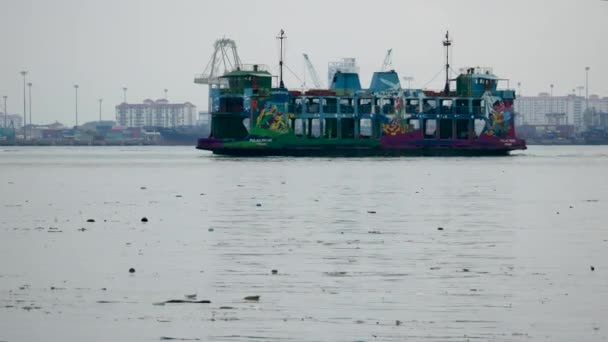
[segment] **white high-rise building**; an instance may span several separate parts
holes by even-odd
[[[170,103],[165,99],[160,99],[156,101],[148,99],[141,104],[134,104],[122,103],[116,107],[116,120],[119,125],[126,127],[163,127],[167,128],[183,126],[196,126],[198,114],[195,106],[189,102],[176,104]]]
[[[537,96],[520,96],[515,101],[515,109],[518,114],[517,123],[521,125],[537,125],[556,124],[549,119],[557,114],[564,114],[565,122],[559,122],[563,124],[573,125],[578,128],[583,128],[583,115],[586,109],[586,99],[582,96],[577,96],[573,94],[565,96],[551,96],[547,93],[541,93]],[[596,95],[589,95],[589,108],[594,108],[598,112],[608,112],[608,97],[601,98]]]

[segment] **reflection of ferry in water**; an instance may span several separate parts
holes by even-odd
[[[279,88],[271,88],[272,76],[264,67],[258,65],[248,66],[240,65],[237,69],[222,76],[229,83],[227,88],[220,89],[212,119],[210,137],[198,139],[197,149],[212,151],[217,154],[253,156],[274,155],[301,156],[388,156],[411,155],[506,155],[509,151],[526,149],[525,141],[515,137],[513,105],[516,93],[510,89],[498,90],[499,79],[488,69],[470,68],[463,70],[455,80],[446,79],[445,90],[436,92],[416,89],[401,90],[398,76],[395,71],[375,72],[370,89],[361,89],[358,73],[336,72],[329,90],[290,91],[284,87],[281,71]],[[446,34],[445,45],[448,50],[451,42]],[[450,90],[450,82],[456,82],[455,90]]]

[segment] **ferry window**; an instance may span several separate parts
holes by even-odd
[[[304,134],[304,129],[303,125],[304,121],[302,119],[298,118],[294,120],[294,128],[293,126],[294,133],[298,136],[303,136]]]
[[[481,100],[473,100],[472,104],[473,108],[473,114],[480,114],[482,113],[481,104]]]
[[[343,113],[350,114],[354,113],[353,99],[351,98],[343,98],[339,100],[340,106],[340,112]]]
[[[467,119],[457,119],[456,122],[456,131],[457,139],[463,139],[465,140],[469,138],[469,120]]]
[[[423,120],[424,128],[424,138],[427,139],[431,139],[435,138],[436,128],[437,124],[436,119],[425,119]]]
[[[468,101],[466,100],[456,100],[456,113],[459,114],[466,114],[468,110]]]
[[[420,120],[418,119],[408,119],[407,122],[411,129],[411,130],[415,131],[420,129]]]
[[[306,110],[310,113],[319,113],[320,109],[319,99],[315,99],[309,99]]]
[[[394,100],[389,98],[389,99],[384,98],[380,100],[381,106],[381,113],[384,114],[394,114]]]
[[[451,139],[453,138],[452,131],[452,126],[453,120],[451,119],[440,119],[439,122],[439,126],[440,130],[439,131],[440,135],[440,139]]]
[[[250,132],[250,120],[249,118],[245,118],[243,121],[243,124],[247,131],[248,132]]]
[[[323,134],[321,134],[321,130],[320,119],[312,119],[312,123],[311,127],[312,137],[319,137]]]
[[[441,112],[444,113],[451,113],[452,105],[452,100],[442,100],[441,103]]]
[[[338,119],[334,118],[326,118],[325,120],[324,131],[325,129],[324,136],[326,138],[337,138],[338,136],[337,125],[338,127]]]
[[[360,119],[360,136],[366,137],[370,137],[372,134],[372,124],[371,119]]]
[[[485,120],[481,119],[475,119],[474,124],[474,126],[476,137],[479,137],[482,133],[486,126],[486,124]]]
[[[350,139],[354,138],[355,123],[355,119],[349,118],[345,118],[341,119],[338,120],[341,120],[341,137],[346,139]]]
[[[424,100],[423,103],[423,109],[425,113],[436,113],[436,108],[437,104],[435,100]]]
[[[372,103],[371,99],[360,99],[359,101],[358,108],[358,112],[362,114],[370,114],[371,112]]]
[[[417,100],[407,100],[406,103],[406,113],[418,113],[419,109],[419,101]]]
[[[337,113],[337,100],[334,98],[330,98],[328,99],[323,99],[322,104],[323,102],[323,112],[326,113]]]

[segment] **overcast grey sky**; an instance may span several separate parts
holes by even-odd
[[[193,83],[194,74],[202,72],[212,53],[214,39],[224,36],[236,40],[243,62],[276,66],[278,53],[275,37],[282,27],[288,35],[286,65],[301,75],[304,70],[301,52],[309,54],[322,79],[326,82],[327,62],[344,57],[356,57],[361,67],[361,81],[366,87],[374,70],[380,67],[387,49],[393,48],[393,67],[403,76],[415,76],[414,86],[426,85],[444,64],[441,41],[447,28],[454,37],[454,67],[475,66],[492,66],[497,75],[511,79],[512,88],[520,81],[525,96],[547,90],[554,82],[556,95],[564,94],[585,83],[585,66],[590,66],[590,92],[608,96],[608,44],[608,1],[590,0],[409,0],[342,1],[236,0],[0,0],[0,95],[9,95],[8,108],[10,113],[21,113],[23,105],[21,69],[29,70],[28,80],[33,82],[33,118],[35,123],[47,123],[57,120],[68,125],[74,125],[74,82],[79,84],[79,123],[94,120],[98,117],[98,98],[104,98],[104,118],[114,119],[114,106],[122,100],[122,86],[127,85],[129,102],[141,102],[144,98],[162,98],[164,88],[169,88],[169,101],[190,101],[203,110],[207,103],[207,88]],[[288,87],[299,87],[300,83],[288,74],[285,81]],[[428,87],[441,88],[441,80],[437,80]]]

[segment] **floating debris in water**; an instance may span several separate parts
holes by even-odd
[[[278,274],[278,270],[274,269],[272,269],[271,272],[271,274],[275,275]]]
[[[383,234],[379,231],[375,230],[373,231],[368,231],[369,234]]]
[[[260,203],[256,203],[256,207],[261,207],[262,205]]]
[[[174,197],[180,198],[183,196],[181,195],[177,195]]]
[[[376,211],[370,210],[368,210],[367,213],[372,214],[376,214]]]
[[[462,271],[465,272],[469,272],[470,270],[466,268],[463,268]]]
[[[41,309],[41,307],[39,306],[26,306],[22,307],[22,309],[28,311],[36,309]]]
[[[142,190],[146,190],[148,188],[143,186],[139,188]]]
[[[168,300],[163,302],[157,303],[155,303],[155,305],[174,304],[209,304],[212,302],[209,300],[189,300],[175,299],[171,299],[173,300]]]
[[[93,223],[96,221],[93,219],[87,219],[86,223],[87,222],[89,223]]]
[[[209,233],[210,232],[213,232],[214,230],[214,228],[208,228]]]
[[[254,295],[256,296],[250,296],[244,297],[244,300],[249,301],[259,301],[260,297],[259,295]]]
[[[130,268],[129,271],[129,273],[135,273],[135,269],[134,268]]]
[[[161,335],[160,340],[170,340],[187,341],[200,341],[200,339],[198,338],[176,338],[172,337],[162,336]]]
[[[396,320],[395,322],[396,326],[399,326],[403,323],[399,320]]]
[[[148,222],[148,218],[147,217],[143,217],[141,220],[141,222]]]
[[[595,269],[595,268],[592,264],[590,267],[591,272],[592,271],[596,270]]]
[[[442,227],[438,227],[437,230],[442,231],[445,229]]]

